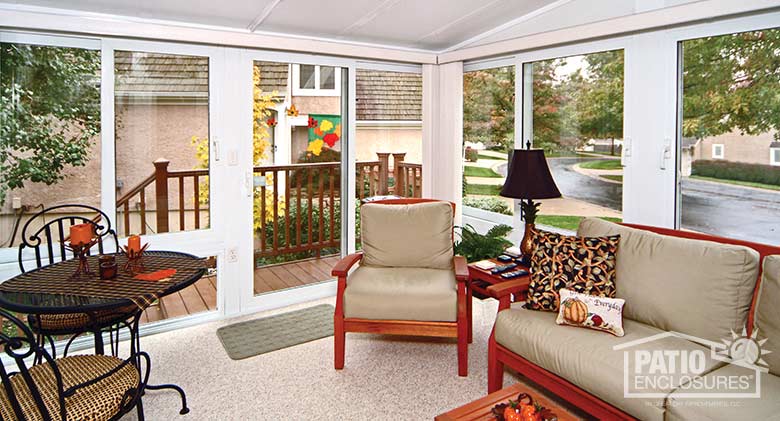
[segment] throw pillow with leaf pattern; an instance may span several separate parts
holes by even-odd
[[[616,254],[620,239],[619,235],[600,237],[574,237],[535,229],[532,233],[535,246],[530,265],[531,278],[528,291],[527,308],[545,311],[558,311],[560,303],[559,290],[564,287],[579,293],[602,297],[615,298]]]

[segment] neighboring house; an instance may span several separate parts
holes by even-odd
[[[736,162],[769,165],[780,165],[780,143],[775,140],[775,130],[757,135],[743,135],[738,130],[720,135],[704,138],[692,145],[691,159],[696,160],[724,160]]]

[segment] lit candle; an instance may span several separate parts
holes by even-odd
[[[94,231],[92,224],[88,223],[83,223],[70,226],[70,241],[72,245],[83,245],[88,243],[92,240]]]
[[[140,251],[141,247],[141,240],[140,236],[136,235],[131,235],[128,239],[127,248],[129,252],[133,252],[136,253]]]

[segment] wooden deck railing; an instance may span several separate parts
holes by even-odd
[[[260,166],[253,168],[256,179],[255,195],[259,198],[255,206],[255,218],[258,231],[257,256],[268,256],[313,251],[318,254],[325,248],[338,247],[340,239],[341,165],[337,162]],[[154,162],[155,171],[121,196],[116,204],[119,217],[118,228],[121,235],[136,233],[146,234],[151,221],[155,221],[156,233],[169,232],[173,228],[171,219],[178,220],[178,230],[201,229],[201,212],[208,208],[199,201],[201,182],[208,179],[208,169],[180,170],[168,170],[169,160],[161,159]],[[356,162],[356,195],[359,200],[372,196],[392,194],[408,197],[421,197],[421,165],[404,162],[405,153],[377,153],[378,160]],[[390,155],[393,155],[394,168],[390,169]],[[138,218],[131,218],[132,213],[137,213]],[[155,198],[153,205],[149,197]]]

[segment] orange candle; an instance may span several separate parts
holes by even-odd
[[[141,240],[140,236],[136,235],[131,235],[128,239],[127,247],[128,251],[133,252],[139,252],[141,248]]]
[[[88,223],[83,223],[70,226],[70,241],[72,245],[81,245],[89,243],[93,237],[93,228],[92,224]]]

